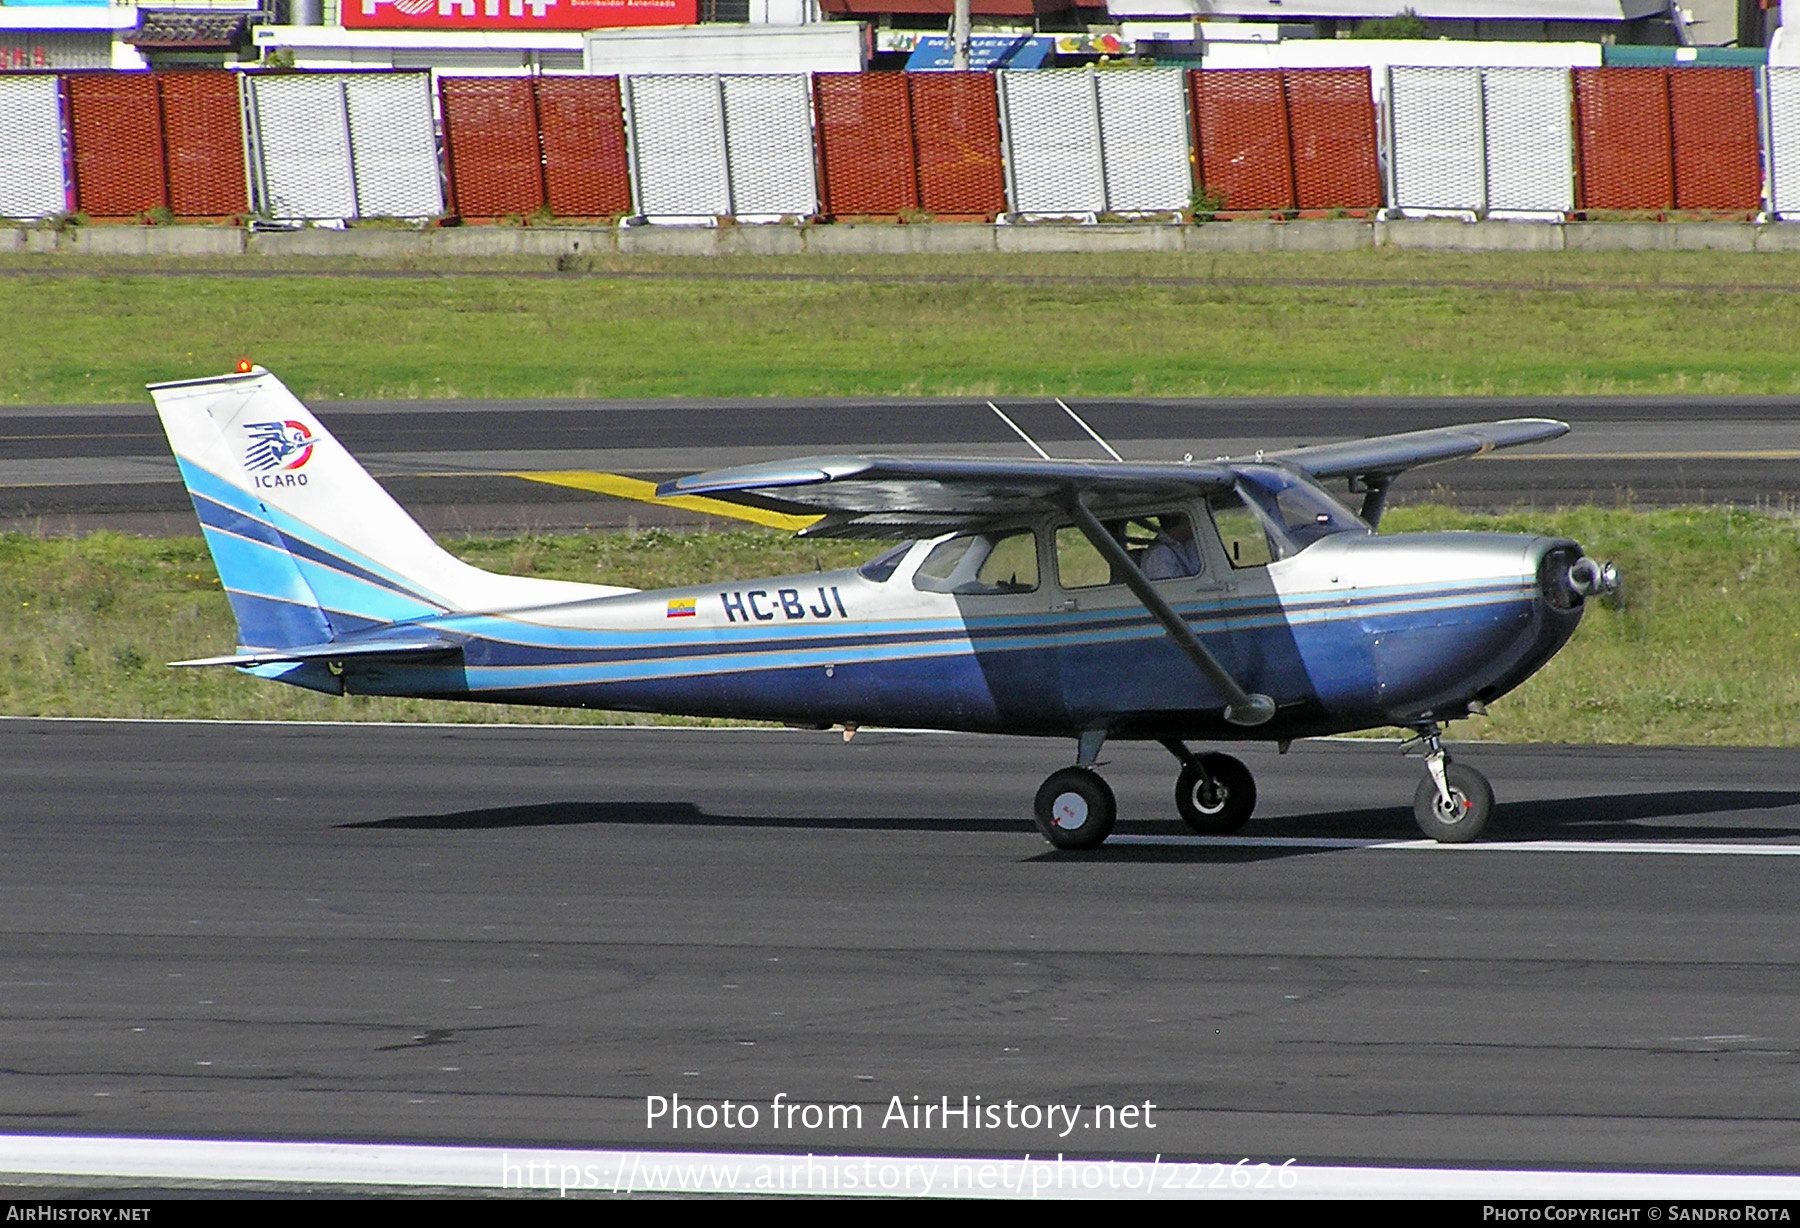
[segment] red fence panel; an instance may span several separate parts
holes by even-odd
[[[913,120],[913,136],[918,158],[919,199],[922,208],[934,214],[995,216],[1006,211],[1005,181],[1001,149],[997,93],[994,75],[984,72],[925,72],[907,74]]]
[[[538,121],[531,78],[442,77],[439,83],[440,103],[453,209],[460,216],[484,218],[532,215],[544,207],[545,195]]]
[[[237,73],[214,70],[162,72],[155,74],[159,88],[167,162],[169,207],[177,217],[220,218],[246,214],[249,208],[242,114]]]
[[[631,185],[619,82],[617,76],[559,76],[536,78],[537,104],[543,145],[546,200],[554,215],[569,217],[609,217],[629,214],[632,208]]]
[[[917,156],[914,147],[910,91],[906,77],[898,73],[823,73],[814,75],[814,101],[825,213],[833,215],[895,214],[920,208]]]
[[[1583,209],[1664,210],[1675,205],[1675,180],[1667,69],[1655,67],[1575,68],[1574,79],[1579,160],[1578,205]]]
[[[1194,70],[1189,75],[1203,189],[1214,197],[1217,207],[1229,210],[1284,210],[1296,208],[1291,144],[1282,72],[1276,69]]]
[[[1366,68],[1292,70],[1284,73],[1293,153],[1297,204],[1300,209],[1376,209],[1382,204],[1382,189],[1370,71]]]
[[[134,217],[168,206],[168,184],[157,83],[150,73],[99,72],[70,74],[64,78],[71,134],[77,209],[94,217]]]
[[[1753,211],[1761,206],[1762,178],[1755,71],[1749,68],[1680,67],[1668,71],[1676,205],[1679,209]]]

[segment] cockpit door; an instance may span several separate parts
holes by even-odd
[[[1195,709],[1218,707],[1219,699],[1179,647],[1113,571],[1109,563],[1073,523],[1057,521],[1049,534],[1050,609],[1055,616],[1058,667],[1063,696],[1071,720],[1079,727],[1110,728],[1135,721],[1160,720]],[[1187,621],[1209,651],[1229,670],[1234,669],[1234,647],[1223,621],[1222,601],[1227,592],[1226,569],[1199,505],[1154,509],[1139,515],[1103,518],[1103,524],[1164,597]]]

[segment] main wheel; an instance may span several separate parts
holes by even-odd
[[[1176,784],[1176,805],[1182,819],[1193,831],[1205,835],[1227,834],[1240,830],[1253,813],[1257,801],[1253,776],[1247,767],[1234,757],[1212,752],[1183,767]]]
[[[1473,768],[1451,762],[1446,767],[1446,780],[1449,787],[1450,803],[1447,807],[1440,797],[1434,781],[1428,773],[1415,792],[1414,805],[1416,822],[1426,836],[1443,843],[1462,843],[1472,841],[1480,835],[1490,818],[1494,803],[1491,786],[1484,776]]]
[[[1110,787],[1098,774],[1086,768],[1070,767],[1056,772],[1047,778],[1036,794],[1034,808],[1035,820],[1040,831],[1053,846],[1066,850],[1088,850],[1099,846],[1111,832],[1116,818],[1116,802]]]

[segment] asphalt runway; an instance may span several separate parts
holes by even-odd
[[[482,533],[708,523],[706,515],[576,491],[515,476],[521,473],[574,470],[622,474],[651,480],[728,465],[814,454],[855,451],[1014,456],[1030,452],[980,401],[895,399],[331,403],[314,406],[324,421],[431,531]],[[1499,417],[1552,415],[1572,423],[1570,435],[1546,445],[1414,471],[1395,483],[1394,502],[1436,499],[1475,509],[1527,506],[1714,503],[1792,509],[1800,498],[1800,397],[1565,398],[1248,398],[1208,400],[1079,400],[1072,403],[1130,459],[1202,458]],[[192,514],[147,398],[143,405],[0,408],[0,527],[57,533],[105,528],[155,534],[194,533]],[[1057,455],[1100,457],[1098,447],[1047,399],[1003,400],[1009,413]]]
[[[0,720],[0,1133],[363,1140],[842,1153],[1126,1156],[1718,1172],[1800,1172],[1800,751],[1463,746],[1460,757],[1491,775],[1500,801],[1490,846],[1419,847],[1408,804],[1421,769],[1389,744],[1318,742],[1245,750],[1264,801],[1240,841],[1179,838],[1162,750],[1113,743],[1104,756],[1122,804],[1122,841],[1088,857],[1053,853],[1028,825],[1031,792],[1069,753],[1060,743],[953,736],[668,729],[310,726]],[[882,1126],[891,1106],[913,1099],[1084,1106],[1074,1130]],[[763,1106],[756,1129],[648,1126],[648,1096]],[[862,1128],[769,1128],[775,1096],[803,1104],[861,1106]],[[1143,1104],[1134,1126],[1092,1124],[1090,1108]]]

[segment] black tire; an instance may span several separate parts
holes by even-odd
[[[1116,801],[1112,790],[1098,774],[1086,768],[1070,767],[1054,773],[1045,780],[1035,797],[1034,814],[1038,829],[1052,845],[1061,850],[1080,851],[1096,848],[1111,834],[1116,818]]]
[[[1446,780],[1451,794],[1452,808],[1448,810],[1442,804],[1434,781],[1428,772],[1415,792],[1414,805],[1416,822],[1425,835],[1441,843],[1467,843],[1480,836],[1491,816],[1494,804],[1493,792],[1487,779],[1473,768],[1451,763],[1446,766]]]
[[[1222,835],[1239,831],[1252,815],[1256,804],[1256,790],[1253,776],[1247,767],[1234,757],[1219,753],[1212,753],[1200,757],[1198,761],[1183,767],[1176,785],[1176,805],[1182,819],[1191,830],[1203,835]]]

